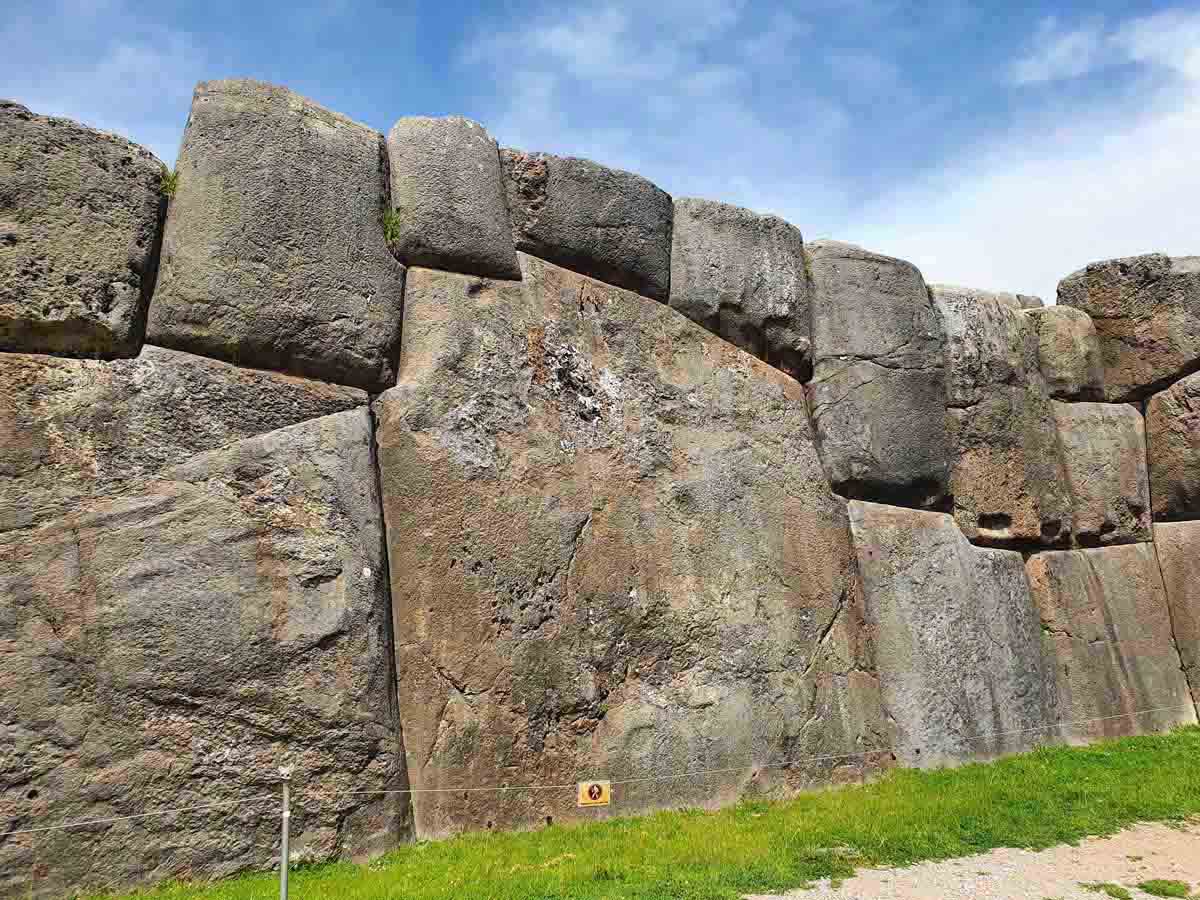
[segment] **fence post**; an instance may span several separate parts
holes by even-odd
[[[290,819],[290,782],[292,767],[280,767],[279,772],[282,782],[281,852],[280,859],[280,900],[288,900],[289,835]]]

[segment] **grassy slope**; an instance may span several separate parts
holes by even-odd
[[[784,803],[748,803],[717,812],[671,812],[573,827],[552,827],[532,833],[476,835],[404,847],[366,866],[333,864],[297,870],[291,876],[291,897],[417,900],[464,897],[527,900],[555,898],[735,898],[744,893],[791,889],[810,879],[850,874],[856,865],[896,865],[969,854],[999,846],[1040,848],[1093,835],[1108,834],[1136,821],[1180,819],[1200,813],[1200,728],[1191,727],[1166,735],[1144,736],[1079,748],[1044,749],[990,764],[927,772],[902,770],[868,786],[808,794]],[[265,900],[279,896],[276,875],[255,875],[207,885],[167,884],[137,897],[216,900]]]

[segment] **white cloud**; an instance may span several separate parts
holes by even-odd
[[[1124,59],[1157,66],[1167,77],[1128,81],[1128,88],[1083,105],[1055,106],[1058,121],[1030,118],[1008,132],[967,150],[936,172],[898,188],[856,216],[861,224],[845,237],[915,262],[929,280],[1035,293],[1052,302],[1058,279],[1091,261],[1154,251],[1183,255],[1200,251],[1197,210],[1200,206],[1200,170],[1194,165],[1194,148],[1200,145],[1200,75],[1195,62],[1200,13],[1173,13],[1132,20],[1106,33],[1106,46],[1120,49]]]
[[[1051,17],[1042,21],[1032,46],[1026,55],[1015,61],[1011,68],[1010,77],[1014,84],[1036,84],[1077,77],[1085,74],[1103,63],[1106,40],[1101,22],[1093,21],[1069,30],[1061,30],[1056,19]]]
[[[62,25],[48,32],[28,17],[12,17],[0,30],[0,46],[19,50],[0,63],[0,78],[6,92],[37,113],[73,118],[95,128],[116,132],[146,146],[167,163],[173,163],[187,116],[193,87],[211,65],[208,54],[185,32],[141,21],[137,14],[113,0],[62,0],[46,15]],[[64,61],[51,67],[29,64],[37,56],[58,58]]]

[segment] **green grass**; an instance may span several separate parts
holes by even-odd
[[[383,224],[385,240],[388,244],[392,244],[399,240],[402,221],[400,216],[394,209],[386,209],[383,214]]]
[[[1090,891],[1103,894],[1115,900],[1132,900],[1132,894],[1125,888],[1119,885],[1109,882],[1095,882],[1093,883],[1081,883],[1080,886]]]
[[[521,833],[485,833],[403,847],[365,866],[338,863],[300,868],[291,875],[293,897],[359,900],[429,900],[464,897],[521,900],[624,898],[628,900],[731,900],[749,892],[783,891],[825,877],[845,878],[859,866],[903,865],[972,854],[1002,846],[1038,849],[1092,835],[1108,835],[1137,821],[1181,821],[1200,813],[1200,728],[1190,727],[1168,734],[1131,738],[1080,748],[1047,748],[994,763],[931,771],[898,770],[870,785],[806,794],[784,803],[747,802],[717,812],[679,811]],[[159,900],[272,900],[278,893],[276,874],[258,874],[210,884],[168,884],[137,896]]]
[[[1186,898],[1190,896],[1190,885],[1179,880],[1151,879],[1140,883],[1136,886],[1144,892],[1153,896],[1173,898]]]
[[[168,170],[164,168],[160,178],[160,190],[163,195],[169,198],[174,196],[178,187],[178,181],[179,175],[178,170]]]

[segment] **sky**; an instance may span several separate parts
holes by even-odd
[[[143,143],[170,165],[175,160],[196,81],[225,77],[253,77],[281,84],[385,133],[401,115],[458,115],[478,120],[503,146],[579,156],[642,174],[673,195],[716,199],[783,216],[811,238],[843,239],[917,263],[928,281],[1037,294],[1052,302],[1058,279],[1093,260],[1158,251],[1176,255],[1200,253],[1200,5],[1099,2],[825,0],[776,4],[742,0],[592,0],[372,3],[343,0],[212,0],[202,3],[107,0],[7,0],[0,24],[0,93],[40,113],[70,117]]]

